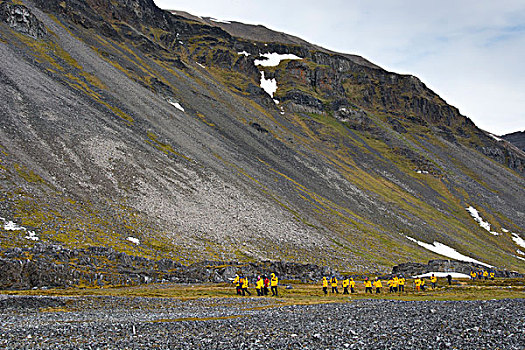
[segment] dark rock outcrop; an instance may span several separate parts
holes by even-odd
[[[472,271],[487,270],[494,272],[496,277],[515,278],[521,278],[525,276],[517,272],[504,270],[500,270],[496,268],[490,268],[486,266],[474,263],[464,262],[456,260],[444,260],[439,259],[435,260],[431,260],[426,264],[410,262],[397,265],[393,267],[392,274],[397,275],[401,274],[405,276],[411,276],[428,273],[429,272],[453,272],[462,273],[468,276]]]
[[[5,2],[0,2],[0,21],[7,23],[10,27],[19,32],[37,39],[45,38],[48,34],[47,30],[42,22],[37,19],[26,6]]]
[[[316,281],[332,273],[331,269],[311,264],[304,264],[285,262],[270,262],[250,263],[205,261],[186,266],[169,259],[153,260],[118,252],[110,248],[100,247],[92,247],[85,249],[65,249],[59,246],[37,244],[34,248],[28,249],[17,248],[0,251],[0,289],[27,289],[45,287],[57,287],[61,288],[77,286],[130,285],[148,283],[173,282],[185,283],[224,282],[230,282],[236,274],[243,275],[254,281],[258,275],[269,275],[274,272],[282,279],[289,280]]]

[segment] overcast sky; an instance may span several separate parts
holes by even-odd
[[[498,135],[525,130],[525,0],[448,0],[434,1],[392,0],[291,0],[285,1],[267,0],[153,0],[160,8],[186,11],[192,14],[253,24],[261,24],[272,29],[295,35],[313,43],[335,51],[360,55],[389,71],[415,75],[449,103],[459,108],[461,113],[471,118],[478,127]]]

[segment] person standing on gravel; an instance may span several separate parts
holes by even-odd
[[[271,276],[271,286],[272,296],[278,296],[278,277],[274,274],[276,273],[272,273]]]
[[[368,292],[370,292],[370,294],[374,293],[372,291],[372,283],[369,279],[368,277],[367,277],[364,282],[365,290],[365,295]]]
[[[353,278],[350,278],[349,286],[350,288],[351,293],[355,293],[355,280],[354,282]]]
[[[324,295],[327,295],[328,291],[327,292],[328,288],[328,278],[325,276],[324,275],[322,282],[322,287]]]
[[[330,281],[332,290],[332,294],[334,293],[338,294],[338,288],[337,290],[338,285],[338,281],[336,277],[334,276],[332,276]]]

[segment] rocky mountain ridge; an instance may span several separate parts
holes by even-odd
[[[465,255],[503,268],[523,271],[524,266],[517,239],[525,228],[523,203],[525,155],[485,134],[415,77],[390,73],[355,55],[333,53],[282,34],[277,41],[268,40],[269,30],[238,24],[215,24],[158,9],[151,0],[75,0],[57,1],[0,1],[0,83],[2,87],[0,107],[0,161],[2,194],[0,212],[5,224],[0,236],[4,248],[33,246],[28,230],[39,240],[73,249],[101,246],[155,260],[167,258],[188,264],[203,260],[242,261],[284,260],[335,267],[349,271],[389,271],[391,265],[407,260],[424,261],[441,256],[416,242],[443,244]],[[275,66],[255,64],[269,53],[296,55],[299,59],[284,59]],[[265,79],[278,85],[272,97],[260,86],[263,71]],[[465,209],[474,206],[490,229],[486,231]],[[6,229],[8,222],[16,223],[18,230]]]

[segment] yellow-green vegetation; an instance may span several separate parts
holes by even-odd
[[[415,292],[412,288],[412,280],[407,281],[404,293],[389,293],[387,288],[383,287],[381,294],[365,294],[363,286],[361,281],[356,281],[356,289],[357,293],[346,295],[341,294],[343,288],[340,288],[340,294],[334,295],[330,293],[325,296],[322,291],[320,283],[316,284],[308,284],[291,281],[283,281],[283,285],[291,285],[292,289],[279,288],[279,298],[272,298],[276,303],[265,307],[275,307],[289,305],[311,304],[343,302],[362,299],[417,300],[482,300],[520,298],[525,298],[525,279],[521,279],[497,279],[493,281],[476,281],[462,280],[454,282],[452,286],[443,286],[446,282],[440,278],[438,286],[434,291],[430,288],[423,292]],[[189,285],[167,284],[130,286],[132,287],[108,286],[100,288],[76,288],[60,289],[8,291],[1,291],[2,294],[19,295],[74,296],[86,296],[90,295],[99,296],[144,297],[161,297],[188,300],[204,298],[243,298],[236,296],[233,285],[222,283],[217,284],[201,284]],[[249,289],[254,292],[253,288]]]
[[[148,132],[148,136],[149,140],[145,142],[147,142],[166,154],[172,154],[177,156],[183,158],[188,161],[193,161],[188,157],[174,150],[172,146],[159,141],[157,135],[151,132]]]

